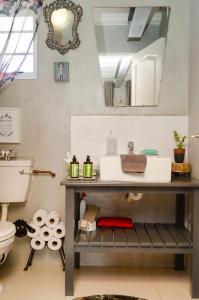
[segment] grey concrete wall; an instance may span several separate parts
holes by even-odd
[[[199,61],[198,57],[199,49],[199,21],[198,17],[199,13],[199,1],[195,0],[190,0],[190,70],[189,75],[190,73],[189,94],[190,100],[189,121],[189,125],[190,135],[195,134],[199,132],[199,119],[198,121],[199,113],[199,87],[198,83],[199,73]],[[199,161],[198,157],[199,149],[199,140],[195,139],[190,139],[190,152],[189,157],[192,164],[192,173],[194,177],[199,178]]]
[[[38,207],[59,210],[64,218],[64,191],[59,184],[61,178],[65,176],[66,172],[63,159],[70,148],[70,115],[187,115],[188,109],[188,0],[139,0],[135,1],[125,0],[116,1],[112,0],[78,0],[85,12],[79,28],[81,43],[80,47],[64,56],[48,48],[45,43],[47,32],[47,27],[42,18],[38,34],[38,80],[16,80],[4,93],[0,94],[0,106],[7,106],[20,107],[22,111],[22,142],[18,145],[11,145],[21,154],[35,158],[35,167],[53,170],[57,175],[55,179],[48,177],[35,177],[32,183],[30,195],[27,204],[11,205],[9,219],[14,220],[18,218],[24,218],[29,221],[33,213]],[[165,5],[171,7],[171,13],[168,36],[167,53],[166,52],[164,79],[161,94],[159,108],[111,108],[105,107],[100,79],[100,72],[97,57],[97,49],[93,25],[92,10],[94,6],[115,6]],[[66,83],[55,83],[53,76],[53,64],[57,61],[70,61],[70,81]],[[21,239],[16,241],[19,247],[15,247],[14,255],[15,259],[19,259],[24,263],[29,250],[28,240]],[[34,263],[52,263],[56,264],[59,259],[56,254],[46,250],[37,255]],[[159,198],[154,202],[149,202],[154,213],[158,204]],[[172,201],[168,199],[170,203],[166,209],[165,216],[172,210],[173,206]],[[156,257],[156,264],[164,263],[161,258]],[[135,263],[130,255],[127,263]],[[84,263],[89,263],[90,257],[84,258]],[[103,264],[105,257],[97,261]],[[141,211],[145,212],[145,207],[143,203]],[[151,264],[151,258],[147,261]],[[116,263],[121,260],[116,259]]]

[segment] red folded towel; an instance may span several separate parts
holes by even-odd
[[[97,220],[97,226],[100,227],[109,227],[126,228],[133,228],[134,225],[131,219],[126,217],[102,217]]]

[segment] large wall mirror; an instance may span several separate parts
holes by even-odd
[[[94,16],[94,23],[102,81],[106,106],[158,106],[161,85],[163,73],[164,58],[166,46],[170,9],[169,7],[127,7],[123,8],[94,8],[93,14]]]

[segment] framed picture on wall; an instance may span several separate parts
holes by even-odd
[[[55,62],[54,65],[54,78],[56,82],[65,82],[69,81],[69,63],[67,62]]]
[[[0,107],[0,143],[20,143],[20,108],[8,107]]]

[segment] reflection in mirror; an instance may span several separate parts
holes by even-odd
[[[74,17],[72,13],[73,12],[67,11],[64,7],[63,9],[59,9],[53,12],[51,17],[51,21],[53,25],[54,31],[54,40],[58,43],[62,45],[66,44],[68,42],[66,41],[72,40],[72,25],[74,21]]]
[[[77,32],[77,28],[83,14],[83,10],[81,6],[76,4],[69,0],[57,0],[48,5],[44,6],[44,18],[48,25],[49,30],[48,37],[46,41],[47,46],[52,49],[56,49],[63,54],[67,53],[70,49],[74,49],[78,47],[80,43],[79,36]]]
[[[99,61],[104,92],[105,102],[106,106],[157,106],[159,101],[159,97],[162,79],[164,58],[170,11],[169,7],[127,7],[123,8],[94,8],[94,23],[97,45],[99,56]]]

